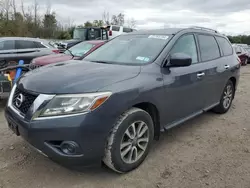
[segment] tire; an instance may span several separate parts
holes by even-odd
[[[114,126],[110,133],[105,150],[105,154],[103,160],[106,165],[113,170],[119,173],[125,173],[133,170],[137,168],[144,161],[148,154],[151,145],[153,141],[154,133],[154,127],[152,119],[150,115],[145,111],[138,108],[131,108],[120,116]],[[142,136],[141,134],[146,130],[146,131]],[[135,138],[131,139],[129,138],[135,136]],[[132,129],[134,125],[135,129]],[[133,132],[136,134],[131,134]],[[143,147],[144,151],[141,149]],[[144,142],[141,140],[144,139]]]
[[[227,112],[230,108],[235,94],[235,89],[234,85],[231,80],[228,80],[228,81],[224,89],[220,100],[220,104],[213,109],[214,112],[219,114],[223,114]],[[232,89],[231,90],[231,92],[227,92],[229,91],[228,88]],[[227,99],[227,103],[226,101]]]
[[[248,63],[248,58],[246,58],[244,65],[247,65]]]

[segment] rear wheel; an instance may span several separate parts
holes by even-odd
[[[153,122],[151,116],[145,111],[138,108],[132,108],[121,115],[119,119],[116,123],[109,136],[107,145],[105,149],[105,155],[103,161],[108,167],[115,171],[119,173],[123,173],[128,172],[136,168],[143,162],[147,155],[149,151],[151,144],[153,140],[154,130]]]
[[[227,112],[230,109],[232,102],[235,92],[234,84],[233,84],[231,80],[229,80],[226,85],[223,91],[223,93],[220,100],[220,104],[213,109],[214,112],[222,114]]]

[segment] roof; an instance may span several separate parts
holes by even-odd
[[[184,28],[169,28],[167,29],[162,29],[146,30],[140,30],[129,33],[130,34],[157,34],[161,35],[166,34],[175,34],[182,30],[186,29]]]
[[[34,41],[43,42],[48,40],[45,39],[35,38],[25,37],[0,37],[0,40],[21,40]]]
[[[201,27],[197,27],[193,26],[195,27],[185,28],[169,28],[163,29],[147,30],[140,30],[129,33],[130,34],[147,34],[151,35],[149,34],[160,35],[169,35],[173,34],[172,35],[176,34],[181,31],[186,31],[197,32],[197,31],[205,33],[210,33],[210,34],[212,33],[216,35],[222,35],[216,31],[212,29]]]

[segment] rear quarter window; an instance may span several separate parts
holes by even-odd
[[[33,42],[35,43],[37,48],[48,48],[41,43],[41,42]]]
[[[120,27],[118,26],[112,26],[112,29],[110,30],[115,31],[120,31]]]
[[[224,56],[232,55],[233,54],[233,50],[232,46],[227,39],[226,39],[222,37],[216,37],[217,40]]]
[[[209,35],[198,35],[199,45],[200,46],[201,58],[202,61],[207,61],[215,59],[220,57],[220,53],[218,45],[214,37]]]

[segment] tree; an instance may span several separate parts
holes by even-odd
[[[110,16],[109,12],[104,11],[102,15],[102,19],[104,24],[109,25],[110,25],[111,21],[110,20]]]
[[[98,27],[100,27],[104,25],[103,20],[94,20],[92,25]]]
[[[112,23],[110,24],[117,25],[123,26],[124,24],[124,22],[125,18],[124,20],[125,15],[121,13],[117,15],[113,15],[112,18]]]
[[[136,20],[133,18],[129,19],[127,21],[127,26],[130,28],[135,28],[136,26]]]
[[[90,22],[88,21],[84,23],[84,27],[92,27],[94,25]]]
[[[55,30],[57,26],[57,22],[55,13],[54,12],[51,14],[45,14],[44,17],[43,21],[44,31],[44,35],[46,38],[50,38],[54,36],[55,34]]]

